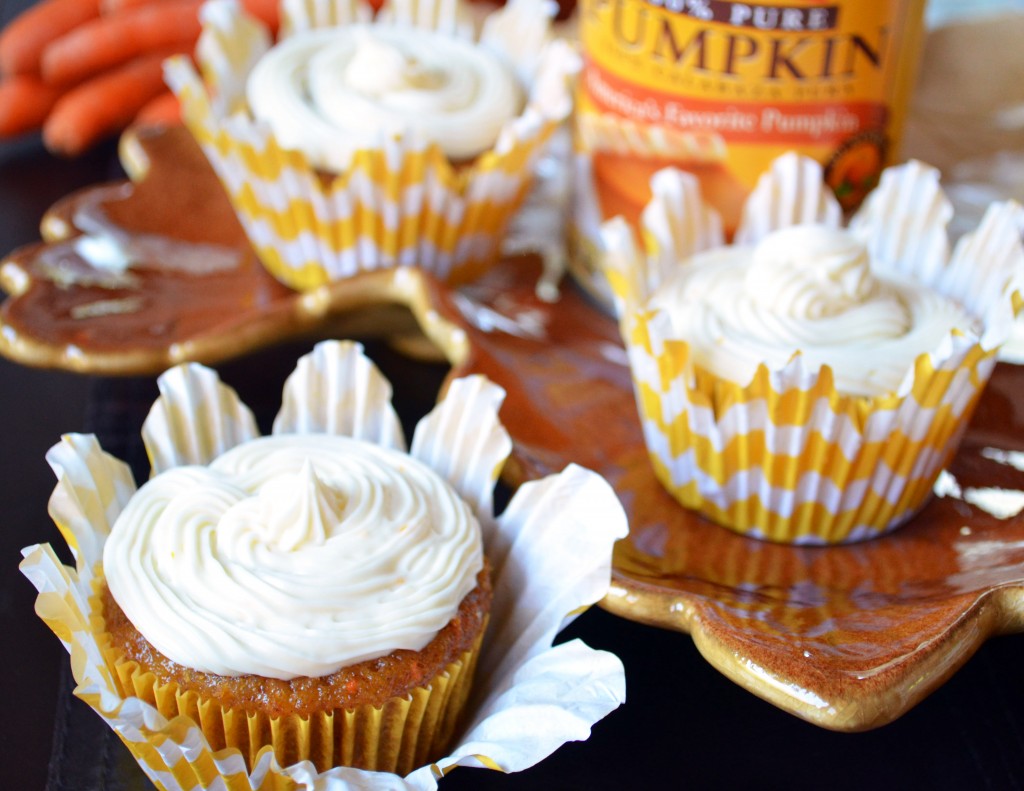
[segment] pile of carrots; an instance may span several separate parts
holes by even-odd
[[[163,82],[162,63],[170,54],[192,53],[201,29],[198,13],[203,0],[41,0],[14,18],[0,33],[0,139],[40,130],[48,151],[73,158],[135,122],[174,123],[179,119],[178,104]],[[242,0],[243,8],[276,30],[278,19],[278,0]]]

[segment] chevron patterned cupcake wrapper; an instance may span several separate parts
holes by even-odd
[[[803,543],[835,543],[865,539],[891,530],[910,518],[925,502],[938,473],[950,459],[995,362],[995,353],[957,336],[950,353],[933,364],[927,355],[918,361],[912,390],[907,394],[868,399],[837,396],[830,373],[807,372],[798,357],[784,370],[772,373],[763,365],[748,386],[739,386],[694,369],[689,375],[689,346],[684,342],[660,337],[660,313],[636,316],[628,335],[629,354],[645,440],[657,478],[681,504],[739,532],[776,541]]]
[[[507,123],[494,146],[471,163],[452,165],[436,145],[408,137],[382,136],[375,147],[356,151],[346,171],[334,175],[316,170],[302,153],[282,148],[268,129],[238,109],[242,97],[217,92],[241,91],[245,73],[268,43],[265,36],[252,35],[252,21],[230,8],[209,15],[207,46],[198,49],[206,83],[185,57],[168,60],[165,77],[181,103],[183,117],[218,175],[259,258],[274,276],[296,290],[307,290],[369,270],[405,266],[421,267],[451,286],[473,280],[496,261],[507,224],[522,203],[531,184],[534,165],[549,138],[571,109],[570,79],[579,66],[578,56],[564,40],[545,40],[528,74],[517,70],[528,81],[528,104],[520,116]],[[212,43],[233,41],[237,51]],[[393,21],[374,24],[400,24],[401,14]],[[502,27],[491,25],[498,37]],[[240,73],[223,74],[233,67]]]
[[[956,300],[984,324],[980,340],[954,331],[939,346],[920,355],[896,392],[869,398],[839,394],[828,366],[812,370],[798,353],[783,367],[772,369],[762,363],[749,383],[731,383],[692,364],[688,342],[674,333],[669,315],[645,306],[649,297],[689,255],[724,244],[718,219],[704,205],[695,182],[678,172],[662,171],[651,180],[655,198],[644,213],[642,253],[624,223],[609,223],[604,230],[606,274],[613,290],[631,366],[639,414],[651,463],[660,482],[682,505],[742,534],[786,543],[831,544],[867,539],[894,529],[915,514],[929,498],[937,475],[953,456],[1021,305],[1018,295],[1024,259],[1019,230],[1024,213],[1016,204],[994,204],[977,231],[962,238],[950,256],[944,227],[952,212],[938,187],[938,173],[916,162],[886,172],[877,191],[850,224],[866,241],[875,261]],[[750,198],[738,237],[751,244],[778,228],[809,222],[838,226],[841,214],[822,185],[818,164],[789,155],[778,161]]]

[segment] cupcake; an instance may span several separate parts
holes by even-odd
[[[417,265],[452,286],[473,279],[496,260],[505,228],[527,193],[536,159],[571,107],[569,81],[579,61],[569,44],[553,39],[549,29],[554,6],[539,0],[515,0],[486,18],[477,38],[460,3],[396,1],[371,19],[369,7],[335,0],[283,4],[281,38],[271,47],[270,34],[229,0],[215,0],[203,8],[204,29],[196,53],[204,80],[185,58],[169,61],[165,76],[181,103],[184,118],[220,178],[259,257],[271,273],[288,286],[304,291],[371,269]]]
[[[551,641],[570,613],[599,599],[608,588],[611,542],[625,533],[625,517],[609,485],[594,473],[576,468],[519,489],[502,518],[492,516],[492,488],[511,445],[496,416],[503,393],[481,377],[453,381],[443,402],[419,424],[409,453],[389,399],[390,387],[354,344],[326,342],[302,360],[287,384],[272,436],[258,437],[252,414],[211,371],[195,364],[174,368],[160,379],[161,394],[142,430],[154,475],[137,490],[125,465],[102,451],[93,437],[69,435],[47,456],[59,476],[50,511],[75,552],[77,569],[64,568],[47,545],[26,548],[22,569],[40,590],[39,612],[68,646],[80,696],[105,717],[160,787],[207,787],[215,777],[226,789],[257,789],[272,780],[311,788],[341,779],[373,786],[431,788],[444,768],[464,763],[514,771],[540,759],[575,732],[522,735],[493,722],[514,723],[518,706],[554,705],[592,722],[622,701],[622,666],[615,657],[580,646],[551,648]],[[569,557],[557,548],[584,525],[597,528]],[[553,517],[562,536],[536,534]],[[478,664],[486,683],[471,692],[470,681]],[[508,696],[519,682],[540,686]],[[496,625],[492,634],[483,631],[491,613]],[[539,581],[529,580],[528,567],[538,568]]]
[[[663,170],[652,179],[653,198],[643,214],[644,253],[640,252],[628,226],[619,219],[604,225],[605,273],[614,293],[650,460],[661,483],[682,504],[742,534],[787,543],[829,544],[867,539],[898,527],[922,507],[939,473],[952,456],[1013,323],[1017,296],[1008,289],[1024,262],[1019,232],[1022,210],[1014,204],[994,205],[977,231],[962,238],[950,255],[946,227],[952,212],[939,187],[937,171],[914,161],[886,171],[878,188],[844,229],[841,208],[823,183],[820,164],[788,154],[764,174],[747,202],[733,246],[725,244],[719,215],[703,203],[697,183],[679,171]]]
[[[113,524],[102,555],[105,585],[99,594],[108,661],[124,690],[154,705],[164,716],[193,715],[214,748],[235,747],[253,761],[268,742],[282,765],[310,759],[320,771],[339,765],[404,774],[447,749],[467,694],[490,606],[491,588],[483,557],[480,527],[470,509],[440,475],[407,454],[348,437],[319,434],[284,434],[245,441],[206,464],[165,470],[141,486]]]

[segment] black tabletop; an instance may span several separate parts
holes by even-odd
[[[689,636],[628,622],[595,608],[579,618],[564,635],[619,654],[627,670],[627,704],[596,725],[588,741],[568,744],[535,768],[509,777],[483,770],[459,769],[441,783],[443,788],[606,788],[674,786],[698,788],[756,786],[796,788],[1016,788],[1024,785],[1024,635],[990,639],[948,682],[896,722],[865,734],[840,734],[819,729],[771,706],[724,678],[703,660]],[[71,696],[67,653],[33,612],[34,588],[17,570],[21,547],[38,542],[63,543],[45,508],[54,480],[43,455],[64,431],[97,432],[104,447],[143,473],[146,464],[138,430],[157,391],[153,378],[99,378],[28,368],[0,359],[0,560],[0,789],[125,789],[149,787],[126,750],[87,706]],[[38,222],[49,204],[76,188],[122,176],[112,142],[72,162],[49,157],[36,136],[0,144],[0,255],[38,238]],[[290,343],[218,366],[224,380],[236,388],[266,429],[278,406],[282,381],[310,345]],[[408,425],[431,407],[447,369],[442,365],[411,362],[378,341],[368,340],[368,351],[395,385],[398,407]],[[0,23],[4,23],[27,0],[0,0]]]

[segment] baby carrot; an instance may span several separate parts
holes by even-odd
[[[137,57],[123,65],[74,87],[58,100],[43,125],[43,142],[52,153],[68,156],[76,156],[100,140],[124,129],[146,103],[165,90],[162,66],[164,59],[171,54],[168,50]]]
[[[165,0],[87,22],[49,45],[42,55],[42,72],[44,80],[55,85],[74,83],[152,51],[169,47],[191,50],[201,30],[198,13],[202,0]]]
[[[32,131],[40,128],[60,94],[59,90],[42,82],[38,76],[30,74],[17,74],[0,79],[0,137],[11,137]]]
[[[135,8],[146,5],[153,5],[165,2],[165,0],[100,0],[100,11],[102,15],[110,15],[122,12],[128,9]]]
[[[262,21],[272,32],[276,32],[279,26],[280,8],[280,0],[241,0],[241,6],[248,14]],[[100,11],[102,15],[107,16],[144,6],[157,5],[174,1],[172,0],[100,0]]]
[[[20,74],[39,72],[41,54],[48,44],[82,24],[98,16],[99,12],[99,0],[42,0],[14,17],[0,33],[0,71],[4,74]]]
[[[176,96],[170,90],[166,90],[147,102],[139,111],[133,120],[134,123],[150,126],[168,126],[180,124],[181,120],[180,104]]]

